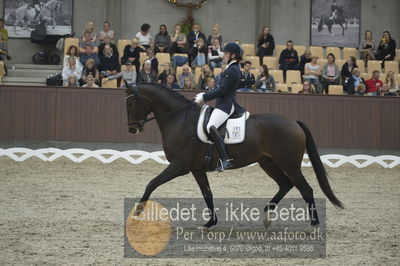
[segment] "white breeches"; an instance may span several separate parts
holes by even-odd
[[[230,114],[228,114],[223,111],[219,109],[215,108],[212,113],[209,121],[206,128],[207,128],[207,132],[210,133],[210,130],[211,126],[215,126],[218,129],[229,117],[235,110],[234,106],[233,104],[231,110]]]

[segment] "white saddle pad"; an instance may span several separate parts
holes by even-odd
[[[224,144],[238,144],[243,142],[245,138],[245,128],[246,120],[250,117],[250,113],[246,111],[245,114],[238,118],[232,119],[228,119],[226,127],[226,132],[224,140]],[[203,123],[204,124],[205,115],[206,111],[209,107],[208,105],[204,105],[201,110],[199,120],[197,126],[197,134],[199,139],[204,143],[214,144],[207,138],[206,132],[205,134],[204,129]]]

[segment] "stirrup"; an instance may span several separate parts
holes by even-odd
[[[225,160],[219,159],[217,166],[218,167],[214,170],[220,172],[221,172],[227,169],[229,169],[233,167],[233,162],[232,164],[233,159],[227,159]]]

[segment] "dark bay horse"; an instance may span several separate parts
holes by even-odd
[[[324,24],[327,25],[328,30],[331,35],[333,35],[332,30],[332,26],[335,24],[339,25],[342,29],[342,35],[345,35],[344,31],[347,30],[348,23],[347,22],[345,19],[344,12],[342,8],[339,8],[337,11],[337,17],[334,19],[325,16],[320,19],[318,26],[318,32],[320,32],[323,30],[323,26]]]
[[[135,88],[127,83],[127,106],[129,131],[134,134],[144,131],[144,124],[152,119],[147,116],[153,113],[161,132],[164,152],[166,157],[170,164],[162,173],[149,182],[141,199],[141,204],[136,210],[137,214],[141,212],[145,203],[149,198],[152,192],[159,186],[179,176],[192,173],[199,186],[207,206],[210,211],[210,219],[203,227],[211,227],[217,223],[217,218],[214,211],[213,197],[206,172],[205,157],[211,155],[212,170],[217,164],[218,156],[214,146],[200,142],[196,133],[196,126],[201,108],[177,92],[156,84],[140,84]],[[301,171],[301,165],[306,148],[322,191],[336,207],[343,208],[342,204],[335,196],[329,184],[324,166],[321,161],[311,133],[304,123],[293,121],[278,115],[270,114],[258,114],[250,116],[246,123],[246,139],[242,144],[227,145],[228,154],[232,157],[235,168],[240,168],[258,162],[259,166],[279,185],[279,190],[263,210],[266,211],[274,209],[278,203],[293,187],[297,188],[308,205],[312,225],[318,225],[319,223],[313,195],[313,190],[304,177]]]

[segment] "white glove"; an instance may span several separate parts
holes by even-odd
[[[194,99],[195,103],[198,104],[202,103],[204,101],[204,97],[203,99],[204,92],[197,94]]]

